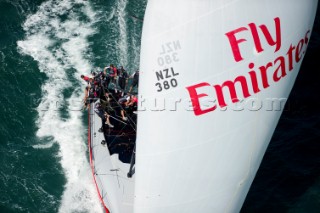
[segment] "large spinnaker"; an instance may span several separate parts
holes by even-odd
[[[313,23],[317,6],[317,0],[294,1],[290,0],[200,0],[149,0],[144,21],[141,51],[141,71],[139,89],[139,112],[138,123],[134,212],[139,213],[204,212],[239,212],[283,110],[283,105],[291,90],[297,75],[310,38]]]

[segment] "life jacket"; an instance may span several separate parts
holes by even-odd
[[[83,79],[84,80],[87,82],[89,82],[89,78],[90,79],[88,76],[84,76]]]
[[[112,77],[116,75],[117,71],[117,69],[115,67],[111,68],[113,67],[109,67],[107,70],[108,75]]]
[[[133,97],[133,98],[132,102],[135,103],[139,102],[138,101],[137,97]]]
[[[113,76],[117,75],[118,73],[118,71],[116,67],[113,67],[113,71],[114,75]]]

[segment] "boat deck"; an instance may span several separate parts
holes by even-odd
[[[119,152],[111,155],[110,154],[107,143],[103,146],[101,142],[106,139],[106,133],[100,132],[98,131],[102,124],[101,119],[93,110],[94,106],[91,104],[89,115],[89,136],[90,162],[96,186],[102,203],[106,212],[119,213],[124,212],[128,213],[133,212],[134,184],[134,175],[131,179],[127,177],[131,163],[123,163],[119,158]]]

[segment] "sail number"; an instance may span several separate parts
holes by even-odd
[[[164,83],[159,83],[159,82],[155,84],[158,88],[157,92],[161,92],[163,89],[164,88],[166,90],[170,89],[170,87],[176,87],[178,85],[177,80],[173,78],[174,79],[172,79],[169,81],[165,80],[165,81],[162,82]]]
[[[169,64],[180,61],[179,60],[178,53],[179,50],[181,50],[181,46],[179,40],[175,40],[177,41],[173,41],[167,42],[161,45],[161,52],[158,54],[160,55],[157,60],[159,66],[169,65]]]
[[[173,62],[178,62],[179,60],[177,55],[179,54],[176,53],[172,53],[171,57],[169,54],[162,57],[158,57],[158,63],[161,67],[162,66],[166,64],[171,64]]]
[[[157,88],[157,92],[160,92],[164,90],[168,90],[171,88],[173,88],[178,86],[178,80],[174,77],[180,75],[174,71],[173,67],[170,68],[161,70],[156,72],[157,81],[158,81],[155,85]]]

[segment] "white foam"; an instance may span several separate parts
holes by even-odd
[[[41,102],[37,108],[38,114],[37,124],[39,129],[36,134],[39,138],[48,137],[52,137],[53,141],[50,141],[46,144],[40,144],[32,146],[37,149],[50,148],[54,142],[59,144],[60,150],[61,164],[66,176],[67,182],[61,200],[60,212],[102,212],[101,206],[94,185],[88,160],[86,156],[87,149],[86,142],[87,131],[82,121],[82,112],[74,109],[73,103],[79,101],[82,95],[82,87],[75,88],[70,98],[64,101],[63,91],[68,88],[74,86],[68,78],[70,74],[80,81],[80,74],[87,73],[91,70],[89,45],[87,37],[93,35],[95,32],[93,25],[95,18],[95,13],[91,8],[88,2],[83,0],[65,0],[59,1],[49,0],[41,5],[36,13],[28,17],[23,26],[26,33],[26,39],[18,42],[18,48],[20,52],[31,56],[38,62],[39,70],[45,73],[48,79],[42,86],[42,95]],[[62,103],[66,101],[68,114],[68,118],[62,118],[57,103]],[[86,22],[80,20],[80,16],[87,16]],[[80,6],[81,10],[77,11],[73,9]],[[66,20],[61,20],[62,14]]]
[[[114,17],[115,13],[115,9],[113,8],[110,13],[106,20],[108,22],[109,21]]]
[[[48,149],[52,147],[54,143],[55,142],[48,142],[50,143],[42,144],[38,144],[31,146],[35,149]]]
[[[134,51],[134,52],[133,56],[134,54],[133,63],[131,64],[135,65],[135,67],[131,67],[136,70],[140,68],[136,67],[137,66],[139,65],[140,59],[140,46],[141,45],[137,44],[137,40],[134,38],[138,36],[139,35],[134,35],[136,36],[132,36],[131,44]],[[134,32],[136,31],[134,26]]]
[[[118,46],[120,50],[119,54],[120,64],[125,67],[129,66],[128,65],[128,59],[127,57],[128,53],[128,49],[127,26],[125,18],[126,17],[126,13],[125,9],[127,5],[127,0],[119,0],[118,2],[117,9],[117,13],[119,28],[120,32],[119,30],[120,37]]]

